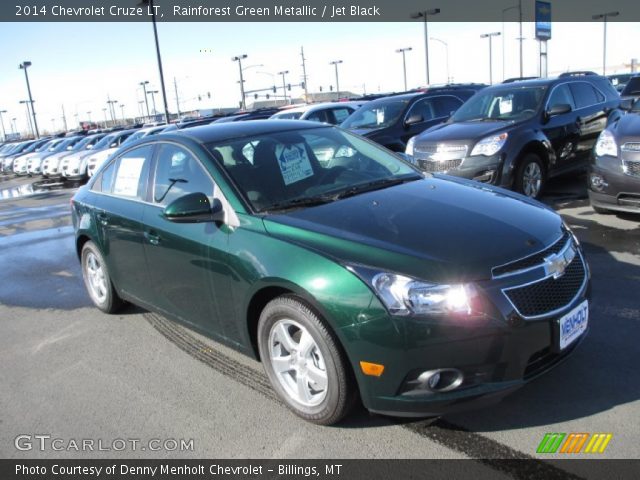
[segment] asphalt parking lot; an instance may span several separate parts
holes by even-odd
[[[593,293],[589,336],[567,361],[491,408],[450,416],[433,424],[372,416],[361,409],[340,425],[332,428],[314,426],[296,418],[275,399],[260,364],[152,313],[131,306],[116,316],[105,315],[92,306],[86,294],[74,248],[68,204],[74,188],[34,190],[31,179],[7,179],[0,182],[0,375],[0,455],[4,458],[419,458],[563,458],[559,455],[536,455],[536,449],[546,432],[604,432],[613,434],[609,446],[599,458],[640,458],[637,436],[640,426],[640,371],[635,363],[640,327],[640,218],[632,215],[598,215],[589,207],[583,177],[551,181],[544,200],[556,207],[581,241],[591,268]],[[114,449],[89,452],[47,449],[18,450],[15,445],[16,436],[41,434],[64,440],[63,446],[73,439],[101,439],[109,446],[114,439],[139,439],[144,446],[149,439],[193,439],[191,450]],[[571,463],[572,474],[589,478],[589,462]],[[553,466],[544,478],[563,477]],[[509,477],[509,471],[500,471],[491,478]]]

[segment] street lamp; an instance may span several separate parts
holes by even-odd
[[[146,85],[149,84],[149,81],[145,81],[138,83],[143,87],[144,97],[144,102],[146,107],[147,117],[151,116],[150,115],[149,111],[149,107],[147,97]]]
[[[3,142],[6,141],[6,135],[2,114],[7,113],[7,111],[5,110],[0,110],[0,124],[2,128],[3,140]]]
[[[14,116],[11,120],[12,126],[12,133],[17,133],[17,131],[16,120],[17,120]]]
[[[511,10],[517,9],[521,9],[521,2],[517,5],[513,5],[509,7],[502,9],[502,70],[502,79],[505,80],[505,13]],[[522,63],[522,56],[520,56],[520,77],[522,77],[522,70],[523,72]],[[522,37],[521,29],[522,25],[520,22],[520,37]],[[519,42],[522,42],[521,38]]]
[[[39,134],[36,117],[35,111],[33,105],[33,100],[30,88],[30,85],[27,70],[32,64],[30,61],[25,61],[19,65],[19,68],[24,70],[27,87],[31,109],[31,111],[33,118],[33,122],[35,129],[35,134],[36,138],[39,138]]]
[[[123,125],[127,124],[126,123],[125,119],[124,110],[125,105],[123,104],[120,105],[121,111],[121,113]]]
[[[238,62],[240,78],[241,103],[242,110],[246,110],[246,106],[244,89],[243,70],[241,62],[242,60],[247,58],[246,53],[241,55],[232,57],[231,60]]]
[[[412,49],[412,47],[408,47],[404,48],[400,48],[396,50],[396,53],[402,53],[403,67],[404,89],[406,92],[407,90],[407,84],[406,63],[406,59],[405,52],[413,50]]]
[[[492,71],[492,37],[501,35],[501,32],[492,32],[490,33],[482,34],[481,33],[480,38],[488,38],[489,40],[489,68],[490,82],[488,83],[492,84],[493,82]]]
[[[334,65],[335,69],[336,83],[336,90],[337,100],[341,99],[340,98],[339,80],[338,71],[338,64],[340,64],[344,62],[341,60],[330,61],[330,65]]]
[[[619,15],[619,11],[614,11],[612,12],[604,13],[600,14],[596,14],[592,16],[592,20],[597,20],[602,19],[604,28],[603,35],[603,75],[606,75],[606,64],[607,42],[607,19],[611,17],[615,17]]]
[[[428,17],[429,15],[433,16],[439,14],[441,10],[438,8],[433,8],[435,9],[427,10],[411,14],[411,18],[415,19],[422,18],[424,19],[424,27],[425,47],[426,69],[426,82],[428,86],[430,82],[429,66],[428,35]]]
[[[102,108],[103,114],[104,112],[105,124],[105,129],[107,126],[108,121],[107,117],[107,113],[106,115],[107,108]]]
[[[452,79],[451,81],[449,66],[449,52],[448,43],[443,40],[440,39],[435,37],[430,37],[430,40],[432,40],[440,43],[444,45],[446,54],[446,65],[447,79],[447,83],[451,83]]]
[[[152,91],[148,91],[147,94],[151,95],[154,115],[157,115],[157,113],[155,101],[155,94],[160,93],[156,90]]]
[[[85,112],[87,113],[89,122],[91,125],[91,114],[92,112],[90,111]]]
[[[112,100],[108,97],[107,105],[108,104],[109,105],[109,109],[112,120],[114,123],[115,125],[116,117],[114,104],[116,104],[119,102],[116,100]]]
[[[27,100],[23,100],[18,102],[21,104],[25,104],[26,108],[26,112],[27,124],[29,128],[30,135],[34,135],[33,127],[30,114],[29,105],[29,101]]]
[[[55,122],[55,118],[53,118],[51,119],[52,125],[52,132],[55,132],[56,131]]]
[[[283,92],[285,104],[287,103],[286,85],[285,76],[285,75],[289,73],[289,71],[287,70],[276,73],[279,75],[282,75]]]

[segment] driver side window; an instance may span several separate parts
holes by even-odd
[[[571,106],[572,110],[575,109],[575,106],[572,94],[567,84],[563,84],[556,87],[551,94],[548,101],[547,105],[547,109],[560,104],[567,104]]]
[[[205,193],[212,202],[214,187],[213,182],[199,161],[187,150],[177,145],[166,143],[162,143],[159,149],[154,177],[153,196],[153,202],[160,205],[165,206],[178,198],[191,193]]]

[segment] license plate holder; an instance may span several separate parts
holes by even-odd
[[[589,305],[588,300],[586,300],[566,314],[559,318],[556,323],[556,351],[560,352],[564,350],[576,341],[586,330],[588,326],[589,314]]]

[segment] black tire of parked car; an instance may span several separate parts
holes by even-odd
[[[106,313],[116,313],[125,303],[118,295],[111,280],[105,260],[98,248],[92,241],[87,241],[83,246],[81,256],[81,261],[83,278],[86,288],[93,303],[102,311]],[[88,264],[90,260],[97,262],[101,270],[104,280],[105,289],[104,296],[102,300],[95,295],[93,286],[89,277],[89,266]]]
[[[266,305],[260,316],[257,335],[260,357],[271,384],[278,395],[295,414],[310,422],[320,425],[332,425],[338,422],[350,412],[357,400],[358,394],[350,365],[337,340],[322,318],[299,297],[292,295],[284,295],[273,300]],[[303,326],[312,337],[323,358],[327,379],[327,391],[324,399],[319,405],[306,406],[296,401],[281,385],[271,360],[269,344],[271,332],[275,324],[281,320],[292,320]]]
[[[532,198],[538,198],[543,190],[546,183],[546,169],[542,161],[538,155],[534,153],[525,153],[522,157],[516,169],[514,184],[514,190],[522,194]],[[527,179],[525,178],[532,168],[535,170],[536,166],[540,173],[540,181],[538,189],[533,192],[527,185]]]

